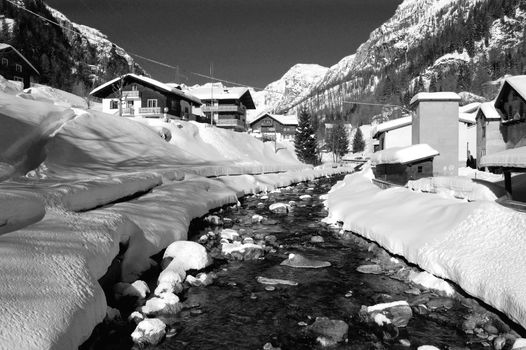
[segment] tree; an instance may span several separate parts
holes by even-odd
[[[360,152],[362,152],[365,148],[365,143],[361,129],[358,127],[353,140],[353,144],[352,149],[353,153]]]
[[[306,110],[302,110],[299,115],[298,126],[296,129],[295,137],[294,140],[295,152],[299,160],[305,163],[314,165],[319,162],[318,151],[319,153],[318,146],[315,131],[311,124],[311,118],[309,114]]]
[[[337,160],[341,159],[345,154],[349,152],[349,141],[347,136],[347,130],[342,122],[335,125],[331,134],[331,145],[332,151],[335,156]]]

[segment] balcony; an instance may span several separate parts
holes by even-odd
[[[218,121],[217,119],[216,125],[219,127],[225,127],[239,129],[245,130],[245,124],[243,121],[236,119],[219,119]]]
[[[140,91],[134,90],[132,91],[122,91],[122,97],[126,99],[135,98],[140,98]]]
[[[203,112],[234,112],[242,114],[246,113],[245,112],[245,108],[241,106],[235,105],[218,105],[214,106],[204,105],[202,107]]]
[[[142,107],[144,108],[139,108],[139,114],[161,114],[161,107]]]

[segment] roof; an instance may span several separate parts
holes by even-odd
[[[206,84],[205,86],[201,86],[196,88],[192,88],[188,91],[192,94],[202,100],[240,100],[247,109],[255,109],[255,105],[251,95],[249,89],[244,87],[224,87],[223,85],[211,84]]]
[[[484,117],[489,120],[500,120],[501,118],[500,114],[499,114],[494,105],[496,101],[492,101],[488,102],[482,103],[480,107],[479,106],[479,111],[483,113]]]
[[[105,98],[113,92],[113,87],[117,85],[122,78],[124,83],[133,82],[137,82],[143,85],[154,89],[155,90],[165,93],[177,95],[183,99],[193,102],[196,104],[201,105],[202,103],[198,98],[191,94],[184,92],[179,89],[145,76],[137,75],[132,73],[128,73],[120,77],[115,78],[99,86],[90,92],[90,95],[101,98]]]
[[[504,83],[501,87],[495,101],[495,107],[498,108],[501,106],[504,101],[504,97],[503,95],[509,85],[513,89],[526,101],[526,75],[521,75],[519,76],[512,76],[506,77]]]
[[[404,117],[388,121],[377,125],[373,128],[372,133],[373,137],[380,133],[385,132],[407,126],[412,124],[412,118],[411,116],[407,116],[405,117]]]
[[[461,112],[460,114],[459,112],[459,121],[462,122],[469,124],[475,124],[476,122],[476,112],[470,113]]]
[[[526,146],[524,146],[503,151],[483,156],[481,160],[481,166],[486,167],[490,166],[503,167],[526,168]]]
[[[410,106],[416,104],[420,102],[429,101],[460,101],[461,99],[459,95],[453,92],[420,92],[413,97],[410,102]]]
[[[480,102],[473,102],[466,105],[462,106],[459,107],[459,112],[462,113],[472,113],[477,111],[481,104]]]
[[[298,124],[298,120],[296,115],[279,115],[273,114],[265,113],[257,117],[252,121],[251,120],[250,125],[252,125],[259,120],[265,117],[269,117],[275,120],[279,123],[283,125],[292,125],[297,126]]]
[[[31,69],[32,69],[39,75],[40,75],[39,71],[20,53],[17,49],[10,45],[5,43],[0,43],[0,51],[9,50],[11,50],[18,54],[28,65]]]
[[[373,153],[371,157],[371,162],[373,165],[382,164],[406,164],[433,157],[439,155],[439,152],[426,144],[418,144],[405,147],[394,147]]]

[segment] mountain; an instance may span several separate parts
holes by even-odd
[[[307,97],[308,92],[312,90],[317,83],[327,72],[329,68],[314,64],[296,64],[291,68],[278,80],[266,86],[264,90],[254,93],[254,99],[259,111],[262,107],[268,111],[271,111],[278,108],[282,109],[295,104]]]
[[[95,29],[71,22],[67,17],[60,12],[50,7],[41,0],[20,0],[14,1],[18,6],[9,1],[0,0],[0,42],[6,42],[18,49],[40,72],[40,83],[48,85],[83,96],[97,85],[116,76],[133,70],[140,74],[147,74],[125,51],[107,39],[106,35]],[[45,20],[20,8],[20,6],[49,20]],[[48,21],[59,23],[60,27],[54,24]]]
[[[374,115],[386,110],[380,106],[356,104],[351,102],[376,104],[380,103],[407,106],[412,96],[419,91],[468,91],[492,99],[491,93],[485,92],[484,83],[501,77],[506,74],[526,74],[526,2],[522,0],[406,0],[396,9],[394,16],[372,32],[368,40],[360,46],[354,54],[344,58],[337,64],[333,66],[316,83],[308,82],[304,91],[296,91],[294,98],[284,97],[275,108],[277,113],[305,107],[320,115],[339,113],[351,116],[354,123],[366,123]]]

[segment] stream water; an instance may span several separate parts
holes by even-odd
[[[297,185],[281,192],[268,194],[268,199],[262,199],[260,195],[245,197],[238,208],[225,208],[215,214],[232,220],[232,228],[252,237],[275,236],[276,240],[271,250],[267,251],[263,259],[244,261],[217,259],[207,272],[216,274],[214,283],[205,287],[191,287],[179,295],[187,306],[169,328],[167,338],[154,349],[270,349],[274,347],[284,349],[316,349],[322,347],[307,326],[320,316],[345,321],[349,326],[347,342],[338,343],[330,349],[405,349],[427,344],[443,349],[477,349],[506,348],[517,334],[497,315],[486,309],[474,300],[458,295],[451,298],[415,285],[404,278],[408,271],[417,269],[391,257],[376,245],[350,233],[345,233],[320,221],[328,214],[320,199],[340,177],[336,176]],[[400,300],[408,301],[414,312],[406,327],[382,327],[365,319],[360,307]],[[129,335],[134,326],[128,326],[123,330],[112,328],[113,333],[100,331],[99,348],[131,348],[131,342],[122,338],[125,332]],[[330,262],[332,266],[319,269],[303,269],[279,265],[291,253],[299,253],[307,257]],[[210,227],[206,222],[197,220],[192,226],[188,236],[194,240],[211,231],[219,232],[222,227]],[[287,214],[276,214],[269,211],[270,203],[295,201],[297,205]],[[270,287],[257,281],[258,276],[295,281],[297,286],[279,285]],[[370,264],[381,265],[381,273],[375,274],[357,272],[357,267]],[[260,223],[252,223],[251,218],[255,213],[268,219]],[[157,276],[156,272],[146,278],[153,287]],[[324,242],[314,244],[311,240],[313,236],[322,236]],[[303,202],[298,197],[306,193],[313,197]],[[468,320],[474,321],[474,326],[465,325]]]

